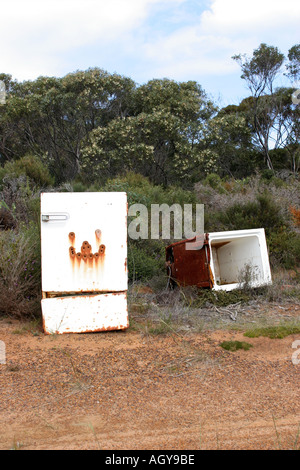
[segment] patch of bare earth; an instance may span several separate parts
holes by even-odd
[[[2,320],[0,324],[0,340],[6,344],[6,364],[0,364],[0,449],[16,448],[38,450],[46,449],[161,450],[235,449],[292,449],[299,446],[299,366],[292,363],[293,343],[300,336],[292,335],[283,339],[245,338],[242,332],[223,330],[205,331],[183,335],[172,334],[153,336],[132,330],[91,334],[46,336],[42,334],[34,335],[29,331],[22,331],[22,323]],[[247,341],[254,346],[248,351],[227,352],[218,345],[227,339]]]

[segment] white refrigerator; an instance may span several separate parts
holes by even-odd
[[[119,192],[102,192],[64,193],[50,192],[41,194],[41,224],[42,308],[43,326],[45,334],[80,333],[124,329],[128,328],[127,293],[128,284],[127,261],[127,194]]]

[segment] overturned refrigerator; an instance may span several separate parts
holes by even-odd
[[[223,290],[228,291],[242,287],[246,282],[248,287],[258,287],[272,284],[268,252],[264,228],[257,229],[206,233],[203,237],[180,241],[172,244],[166,248],[166,263],[169,277],[172,285],[189,286],[195,286],[201,288],[209,288],[215,290]]]
[[[42,311],[44,334],[80,333],[124,329],[128,328],[127,292],[127,193],[91,193],[41,193],[41,245],[42,267]]]

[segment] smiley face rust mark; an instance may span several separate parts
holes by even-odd
[[[86,239],[82,244],[79,252],[77,252],[73,242],[69,249],[69,255],[72,260],[76,259],[79,262],[83,261],[84,262],[88,262],[93,263],[93,260],[98,261],[99,259],[103,260],[105,253],[106,246],[103,244],[100,245],[98,250],[94,254],[92,251],[92,247]],[[69,240],[70,242],[75,240],[75,233],[70,231],[69,236]],[[101,230],[95,230],[96,238],[98,234],[98,240],[100,240],[101,234]]]

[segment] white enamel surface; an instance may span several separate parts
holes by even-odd
[[[240,287],[241,276],[246,267],[250,267],[251,276],[250,287],[257,287],[270,284],[272,283],[269,259],[264,229],[255,229],[251,230],[246,230],[222,232],[215,232],[209,233],[209,244],[211,252],[211,268],[214,279],[214,290],[224,290],[229,291]]]
[[[42,256],[42,291],[47,292],[111,292],[123,291],[127,289],[127,198],[125,193],[42,193],[41,198],[41,234]],[[70,258],[69,249],[73,244],[76,252],[80,252],[83,241],[88,241],[91,246],[93,253],[98,251],[100,244],[105,244],[105,254],[100,261],[86,262]],[[70,241],[69,236],[70,231],[75,233],[75,240]],[[96,231],[101,234],[100,240],[96,235]]]
[[[126,292],[116,293],[92,295],[82,295],[48,298],[42,300],[42,307],[44,330],[45,334],[55,334],[78,333],[124,329],[128,327],[128,318]]]

